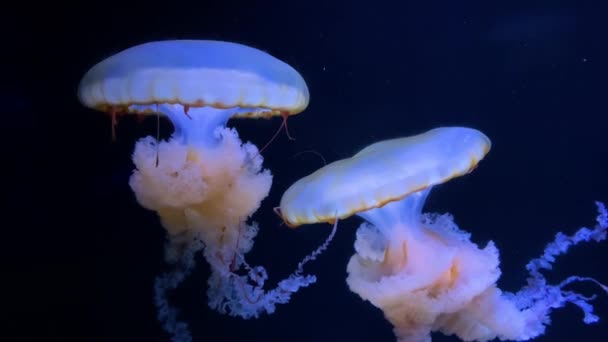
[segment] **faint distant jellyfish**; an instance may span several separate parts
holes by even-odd
[[[558,233],[555,241],[548,245],[540,258],[532,260],[527,266],[529,273],[528,284],[516,293],[503,292],[495,285],[500,275],[498,250],[491,241],[482,250],[470,240],[468,233],[459,229],[449,214],[442,215],[422,213],[425,200],[433,186],[471,172],[490,149],[491,143],[487,136],[477,130],[461,127],[442,127],[414,136],[383,141],[368,146],[352,157],[332,163],[297,181],[283,195],[280,206],[280,213],[287,224],[293,227],[309,223],[330,222],[356,214],[365,220],[356,233],[355,253],[347,265],[347,283],[351,290],[383,311],[385,316],[392,324],[397,340],[409,342],[430,341],[432,330],[455,335],[466,341],[513,340],[527,340],[543,334],[551,311],[569,302],[579,306],[585,313],[585,323],[597,321],[589,302],[593,299],[562,288],[575,281],[590,281],[608,289],[592,278],[572,276],[557,285],[548,285],[540,269],[550,269],[555,256],[566,252],[569,246],[592,239],[597,241],[605,239],[608,223],[608,213],[602,203],[597,202],[600,213],[595,229],[582,228],[571,237]]]
[[[166,294],[182,281],[194,264],[193,254],[201,249],[212,270],[209,280],[208,297],[210,307],[220,312],[250,318],[264,312],[273,313],[276,303],[286,303],[293,292],[315,281],[314,276],[301,276],[301,264],[296,272],[272,291],[264,292],[263,286],[268,274],[262,266],[250,267],[243,257],[252,247],[258,228],[255,223],[247,224],[247,220],[258,208],[262,200],[268,195],[272,180],[271,171],[262,169],[262,158],[254,144],[241,142],[236,131],[225,126],[229,118],[265,118],[280,115],[284,117],[302,112],[309,104],[309,93],[305,82],[299,73],[287,64],[259,50],[231,42],[195,40],[179,40],[146,43],[125,50],[102,61],[90,69],[82,79],[78,92],[80,102],[89,107],[110,112],[159,113],[168,117],[176,129],[168,141],[158,141],[152,137],[141,138],[136,144],[132,158],[136,168],[130,179],[130,185],[140,205],[157,213],[169,236],[166,254],[167,260],[176,263],[175,271],[158,278],[155,287],[159,318],[176,340],[189,340],[185,324],[176,321],[176,311],[168,306]],[[304,260],[311,260],[318,251]]]

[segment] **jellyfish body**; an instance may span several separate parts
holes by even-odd
[[[113,55],[94,66],[84,75],[78,90],[79,99],[86,106],[100,110],[165,115],[173,122],[175,130],[169,141],[158,141],[150,136],[137,141],[132,157],[136,168],[130,179],[130,185],[140,205],[157,213],[169,236],[166,254],[167,260],[175,264],[175,271],[159,277],[156,284],[156,301],[159,308],[159,317],[175,340],[189,340],[185,325],[176,321],[176,311],[168,306],[166,292],[178,285],[194,265],[194,254],[201,249],[212,270],[208,291],[209,306],[221,312],[246,318],[258,316],[262,312],[274,312],[274,304],[287,302],[291,293],[313,282],[315,277],[295,274],[280,284],[280,291],[264,292],[262,287],[267,276],[264,268],[248,266],[243,256],[252,248],[258,226],[247,221],[270,191],[272,180],[271,171],[262,169],[262,158],[253,144],[241,142],[236,130],[225,127],[229,118],[263,118],[299,114],[309,103],[308,89],[301,75],[289,65],[262,51],[236,43],[204,40],[178,40],[153,42],[136,46]]]
[[[495,285],[500,275],[499,252],[492,241],[482,248],[471,241],[468,233],[460,229],[449,214],[442,215],[422,213],[424,203],[432,187],[455,177],[471,172],[490,149],[490,140],[480,131],[463,127],[440,127],[412,137],[389,140],[371,145],[350,158],[334,162],[299,180],[286,191],[281,201],[280,212],[286,223],[293,227],[306,223],[327,222],[357,214],[365,220],[356,233],[355,252],[347,266],[347,284],[351,290],[383,311],[385,316],[392,324],[397,340],[409,342],[431,341],[431,331],[454,334],[466,341],[513,340],[526,340],[542,334],[548,322],[551,310],[571,302],[582,308],[586,315],[586,323],[595,320],[588,298],[561,288],[574,281],[596,280],[572,276],[559,285],[549,285],[540,272],[540,268],[549,268],[556,255],[565,252],[570,245],[591,239],[602,240],[608,227],[608,215],[601,203],[598,224],[593,230],[584,229],[570,237],[559,235],[555,242],[547,247],[543,256],[527,265],[531,275],[526,286],[516,293],[504,293]]]

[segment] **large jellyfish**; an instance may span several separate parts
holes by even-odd
[[[262,266],[249,266],[243,257],[252,247],[259,226],[247,221],[268,194],[272,180],[271,171],[262,169],[262,156],[252,143],[241,143],[236,130],[225,127],[229,118],[261,118],[279,115],[285,117],[302,112],[308,105],[309,93],[305,82],[299,73],[287,64],[262,51],[236,43],[204,40],[177,40],[152,42],[132,47],[107,58],[94,66],[84,75],[78,90],[79,99],[85,106],[113,113],[153,113],[167,116],[176,129],[168,141],[159,141],[152,137],[144,137],[136,143],[132,157],[136,168],[130,179],[130,185],[140,205],[157,213],[168,234],[166,259],[173,264],[174,270],[158,277],[155,286],[158,316],[164,327],[177,340],[190,340],[186,325],[177,321],[177,311],[168,304],[167,291],[177,287],[194,265],[194,254],[201,250],[212,271],[208,283],[208,305],[217,311],[245,318],[256,317],[262,312],[273,313],[276,303],[286,303],[292,293],[316,280],[313,275],[302,275],[302,264],[314,258],[325,245],[304,259],[293,275],[278,283],[278,288],[265,292],[263,286],[268,274]]]
[[[440,127],[414,136],[383,141],[368,146],[352,157],[332,163],[297,181],[282,195],[280,213],[286,224],[295,227],[304,224],[335,221],[356,214],[366,221],[357,230],[354,254],[347,265],[347,284],[352,291],[382,310],[387,320],[392,322],[397,340],[407,342],[431,341],[431,331],[453,334],[466,341],[513,340],[527,340],[543,334],[550,321],[550,311],[569,302],[579,306],[585,314],[584,321],[589,324],[597,319],[589,302],[593,299],[565,289],[568,284],[577,281],[590,281],[608,290],[593,278],[572,276],[555,285],[549,284],[539,271],[550,268],[556,256],[566,252],[570,246],[584,241],[605,239],[608,226],[608,212],[602,203],[597,203],[599,209],[598,224],[594,229],[583,228],[570,237],[558,232],[555,240],[547,246],[542,256],[526,265],[530,273],[526,287],[515,293],[503,292],[495,285],[500,275],[498,250],[492,241],[482,249],[472,242],[468,233],[458,228],[450,215],[422,213],[425,200],[433,186],[471,172],[490,150],[491,144],[487,136],[474,129],[462,127]]]

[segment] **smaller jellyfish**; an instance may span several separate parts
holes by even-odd
[[[368,146],[352,157],[334,162],[299,180],[286,190],[280,202],[280,215],[290,227],[319,222],[330,222],[356,215],[366,220],[356,232],[355,251],[347,266],[347,284],[352,291],[382,310],[387,320],[391,322],[398,342],[429,342],[433,331],[456,335],[464,341],[515,340],[528,340],[543,334],[550,321],[550,312],[569,302],[579,306],[585,314],[584,321],[588,324],[597,320],[590,302],[595,297],[587,297],[563,288],[575,281],[590,281],[608,290],[593,278],[572,276],[556,285],[549,284],[541,273],[542,269],[550,269],[555,258],[579,242],[605,239],[608,226],[608,212],[602,203],[597,203],[599,209],[598,224],[594,229],[583,228],[570,237],[559,233],[540,258],[532,260],[527,266],[530,275],[526,286],[516,293],[503,292],[495,285],[501,274],[499,266],[499,251],[491,240],[483,249],[470,240],[470,234],[460,229],[449,214],[422,213],[425,201],[432,187],[472,171],[491,149],[491,143],[488,137],[478,130],[464,127],[440,127],[414,136],[383,141]]]
[[[225,127],[229,118],[268,118],[282,115],[284,127],[287,116],[301,113],[309,104],[309,93],[305,81],[294,68],[263,51],[236,43],[210,40],[174,40],[145,43],[126,49],[94,65],[81,79],[77,96],[85,106],[115,114],[119,112],[164,115],[173,123],[174,132],[168,141],[159,141],[152,137],[142,138],[136,143],[132,157],[135,167],[129,183],[139,203],[145,208],[156,212],[168,234],[166,257],[175,270],[157,278],[155,289],[159,320],[175,340],[190,340],[186,324],[177,321],[177,311],[168,304],[167,291],[175,289],[194,266],[194,254],[200,250],[211,267],[207,293],[209,306],[221,313],[246,318],[274,312],[276,304],[288,302],[291,294],[315,281],[315,276],[302,274],[302,265],[316,256],[326,245],[305,258],[292,275],[279,283],[274,290],[266,291],[263,287],[268,276],[264,267],[248,265],[243,256],[252,248],[259,225],[248,220],[268,194],[272,183],[271,171],[262,168],[262,158],[256,146],[241,141],[236,130]]]

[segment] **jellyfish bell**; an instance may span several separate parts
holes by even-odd
[[[495,285],[500,275],[498,250],[492,240],[482,249],[470,240],[470,234],[460,229],[449,214],[440,215],[421,212],[431,187],[471,172],[491,149],[490,139],[480,131],[464,127],[440,127],[414,136],[383,141],[368,146],[352,157],[334,162],[299,180],[286,190],[280,202],[279,213],[287,225],[294,227],[306,224],[334,221],[356,215],[366,220],[357,230],[354,253],[347,265],[347,284],[352,291],[382,310],[387,320],[392,323],[397,340],[405,342],[431,341],[431,331],[454,334],[466,341],[513,340],[525,340],[543,334],[551,310],[569,302],[577,305],[586,313],[585,323],[595,320],[588,298],[569,291],[563,291],[562,287],[575,281],[596,281],[591,278],[573,276],[558,285],[549,285],[539,270],[550,268],[555,256],[565,252],[568,246],[587,240],[591,235],[605,239],[608,218],[605,207],[599,204],[598,224],[593,231],[583,229],[572,236],[561,236],[548,246],[543,256],[529,264],[530,277],[526,286],[516,293],[504,293]]]
[[[431,130],[419,135],[382,141],[373,144],[363,149],[352,157],[334,162],[297,181],[284,192],[280,204],[280,212],[287,225],[294,227],[304,224],[324,222],[332,222],[337,218],[344,218],[406,198],[411,194],[428,188],[469,172],[490,151],[491,143],[487,136],[476,130],[464,127],[444,127]],[[421,155],[428,156],[422,160]]]
[[[265,52],[251,47],[231,42],[208,40],[168,40],[145,43],[129,48],[107,58],[92,67],[83,77],[78,88],[78,98],[83,105],[102,111],[146,114],[159,113],[167,116],[175,127],[175,137],[190,143],[206,143],[213,142],[215,128],[224,126],[229,118],[267,118],[275,116],[295,115],[305,110],[309,102],[309,94],[307,86],[301,75],[289,65]]]
[[[156,212],[168,234],[167,260],[178,265],[175,272],[158,277],[155,287],[159,318],[175,339],[181,339],[187,332],[175,317],[175,311],[168,306],[166,292],[176,287],[194,265],[194,253],[200,250],[211,267],[208,294],[209,306],[220,312],[248,318],[257,316],[263,312],[273,313],[275,304],[287,302],[291,293],[313,282],[315,277],[300,275],[300,269],[287,280],[279,283],[280,291],[263,292],[266,270],[260,266],[248,266],[243,255],[250,250],[258,230],[257,224],[247,221],[270,191],[272,180],[271,171],[262,169],[262,159],[256,146],[241,141],[235,129],[226,128],[229,118],[265,118],[294,115],[303,111],[309,103],[309,93],[305,81],[297,71],[287,64],[263,51],[237,43],[207,40],[171,40],[146,43],[132,47],[107,58],[92,67],[83,77],[78,88],[78,98],[83,105],[102,111],[165,115],[173,123],[175,130],[166,142],[147,136],[136,143],[132,157],[135,167],[129,183],[139,203],[145,208]]]

